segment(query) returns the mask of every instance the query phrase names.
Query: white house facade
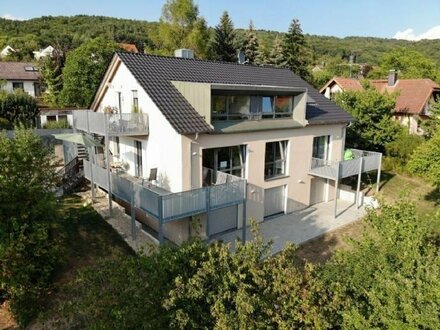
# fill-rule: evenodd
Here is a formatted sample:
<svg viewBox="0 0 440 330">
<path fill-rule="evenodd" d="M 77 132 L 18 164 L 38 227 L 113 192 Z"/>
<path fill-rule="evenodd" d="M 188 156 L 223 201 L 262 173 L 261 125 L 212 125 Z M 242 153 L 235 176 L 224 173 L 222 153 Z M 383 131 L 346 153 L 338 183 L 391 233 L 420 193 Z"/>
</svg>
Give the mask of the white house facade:
<svg viewBox="0 0 440 330">
<path fill-rule="evenodd" d="M 353 118 L 287 69 L 281 69 L 140 54 L 116 53 L 92 104 L 92 112 L 74 112 L 74 128 L 94 133 L 92 121 L 104 118 L 106 127 L 94 131 L 107 136 L 109 154 L 103 165 L 110 169 L 114 163 L 122 166 L 125 177 L 139 178 L 143 185 L 154 172 L 154 189 L 160 189 L 160 201 L 174 197 L 171 207 L 176 207 L 184 194 L 191 193 L 193 197 L 185 201 L 190 204 L 200 196 L 201 189 L 208 187 L 206 200 L 208 212 L 189 212 L 188 216 L 175 219 L 163 225 L 147 213 L 140 221 L 170 240 L 182 242 L 195 232 L 193 221 L 195 217 L 201 227 L 201 235 L 206 238 L 228 230 L 240 228 L 247 217 L 259 221 L 334 199 L 338 182 L 347 170 L 342 166 L 345 146 L 345 127 Z M 243 200 L 231 198 L 239 189 L 243 189 Z M 130 124 L 136 121 L 138 127 L 136 134 L 130 134 Z M 121 125 L 117 129 L 120 134 L 112 134 L 113 125 Z M 214 208 L 212 203 L 217 203 L 223 207 Z M 167 205 L 159 213 L 167 212 Z M 222 204 L 220 199 L 229 200 Z"/>
</svg>

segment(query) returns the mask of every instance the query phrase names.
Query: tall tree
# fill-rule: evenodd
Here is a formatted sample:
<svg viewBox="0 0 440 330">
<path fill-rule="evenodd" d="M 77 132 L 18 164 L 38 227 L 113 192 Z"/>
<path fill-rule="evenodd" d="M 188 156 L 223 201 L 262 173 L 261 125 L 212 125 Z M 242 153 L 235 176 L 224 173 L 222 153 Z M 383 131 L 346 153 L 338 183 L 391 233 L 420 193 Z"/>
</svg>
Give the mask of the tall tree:
<svg viewBox="0 0 440 330">
<path fill-rule="evenodd" d="M 162 48 L 164 53 L 171 54 L 175 49 L 182 48 L 193 48 L 197 56 L 202 57 L 206 57 L 207 46 L 209 38 L 209 33 L 205 19 L 198 16 L 199 12 L 198 8 L 193 2 L 193 0 L 168 0 L 164 5 L 162 9 L 162 15 L 160 20 L 158 32 L 153 38 L 158 48 Z"/>
<path fill-rule="evenodd" d="M 215 28 L 213 41 L 211 45 L 211 55 L 213 59 L 222 61 L 231 62 L 235 62 L 237 57 L 237 51 L 235 46 L 236 36 L 232 20 L 231 20 L 227 11 L 224 11 L 223 15 L 221 16 L 219 24 Z"/>
<path fill-rule="evenodd" d="M 302 77 L 303 79 L 310 80 L 310 73 L 308 67 L 310 63 L 311 55 L 309 50 L 308 50 L 305 38 L 298 19 L 293 19 L 290 26 L 288 31 L 283 37 L 282 43 L 283 49 L 283 53 L 286 60 L 286 66 L 296 74 Z"/>
<path fill-rule="evenodd" d="M 251 63 L 255 63 L 255 61 L 258 55 L 259 49 L 259 43 L 258 39 L 252 20 L 251 20 L 249 24 L 249 27 L 245 34 L 244 44 L 243 47 L 246 59 Z"/>
<path fill-rule="evenodd" d="M 269 54 L 268 60 L 268 64 L 272 65 L 276 67 L 285 67 L 287 64 L 286 59 L 284 56 L 282 42 L 279 36 L 277 35 L 274 41 L 273 47 L 272 48 Z"/>
<path fill-rule="evenodd" d="M 62 70 L 65 61 L 64 52 L 57 49 L 54 52 L 52 57 L 48 56 L 41 59 L 39 65 L 40 72 L 43 86 L 45 87 L 45 92 L 43 95 L 44 104 L 54 107 L 58 106 L 59 96 L 63 86 L 62 79 Z"/>
<path fill-rule="evenodd" d="M 118 49 L 117 44 L 102 38 L 97 38 L 83 44 L 82 46 L 67 54 L 65 66 L 63 72 L 63 79 L 64 83 L 63 88 L 60 94 L 60 103 L 64 106 L 68 106 L 87 107 L 90 103 L 95 92 L 98 87 L 115 50 Z"/>
</svg>

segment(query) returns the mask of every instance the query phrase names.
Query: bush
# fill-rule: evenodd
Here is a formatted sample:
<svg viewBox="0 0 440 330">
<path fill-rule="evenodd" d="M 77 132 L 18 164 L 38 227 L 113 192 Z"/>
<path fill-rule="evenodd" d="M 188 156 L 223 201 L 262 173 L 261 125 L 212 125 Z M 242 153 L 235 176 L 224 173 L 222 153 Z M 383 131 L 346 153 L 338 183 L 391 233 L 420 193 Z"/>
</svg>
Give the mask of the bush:
<svg viewBox="0 0 440 330">
<path fill-rule="evenodd" d="M 25 326 L 40 310 L 44 295 L 50 287 L 55 267 L 60 257 L 60 242 L 62 238 L 56 225 L 57 213 L 56 201 L 53 191 L 57 177 L 53 163 L 53 154 L 43 146 L 42 141 L 29 130 L 15 130 L 15 139 L 10 140 L 4 134 L 0 134 L 0 285 L 0 289 L 5 291 L 10 301 L 11 311 L 21 326 Z"/>
<path fill-rule="evenodd" d="M 384 170 L 388 171 L 399 172 L 403 172 L 407 171 L 407 164 L 415 150 L 425 141 L 423 137 L 418 135 L 410 134 L 406 129 L 402 129 L 397 136 L 395 141 L 391 142 L 386 145 L 386 155 L 387 155 L 384 159 Z"/>
<path fill-rule="evenodd" d="M 66 129 L 71 127 L 68 122 L 67 120 L 60 120 L 58 121 L 50 121 L 46 122 L 43 126 L 44 129 Z"/>
<path fill-rule="evenodd" d="M 38 113 L 38 107 L 36 98 L 33 97 L 25 92 L 21 90 L 17 90 L 9 93 L 4 92 L 0 94 L 0 117 L 7 121 L 7 128 L 11 129 L 15 126 L 19 125 L 23 125 L 29 127 L 33 127 L 35 124 L 36 117 Z"/>
</svg>

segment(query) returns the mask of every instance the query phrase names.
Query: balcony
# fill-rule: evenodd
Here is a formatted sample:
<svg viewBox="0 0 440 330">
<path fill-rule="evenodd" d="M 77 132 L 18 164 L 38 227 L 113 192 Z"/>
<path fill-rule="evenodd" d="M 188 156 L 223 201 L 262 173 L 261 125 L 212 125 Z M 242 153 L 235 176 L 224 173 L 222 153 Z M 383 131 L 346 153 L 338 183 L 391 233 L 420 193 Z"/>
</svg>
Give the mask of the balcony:
<svg viewBox="0 0 440 330">
<path fill-rule="evenodd" d="M 131 113 L 109 114 L 102 113 L 89 110 L 79 110 L 77 111 L 73 111 L 73 122 L 76 129 L 91 133 L 102 135 L 118 136 L 149 135 L 148 122 L 148 115 L 140 113 Z"/>
<path fill-rule="evenodd" d="M 309 174 L 315 176 L 335 180 L 344 178 L 366 172 L 376 170 L 380 170 L 382 154 L 377 152 L 366 151 L 355 149 L 351 149 L 354 155 L 354 159 L 339 161 L 330 161 L 316 158 L 312 158 Z"/>
</svg>

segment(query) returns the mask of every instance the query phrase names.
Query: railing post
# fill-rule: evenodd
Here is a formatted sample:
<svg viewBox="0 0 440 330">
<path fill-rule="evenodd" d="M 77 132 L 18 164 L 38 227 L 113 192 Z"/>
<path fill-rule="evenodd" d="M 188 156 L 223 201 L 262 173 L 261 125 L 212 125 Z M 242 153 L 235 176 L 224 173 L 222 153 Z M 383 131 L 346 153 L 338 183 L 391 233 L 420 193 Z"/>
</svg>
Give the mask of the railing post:
<svg viewBox="0 0 440 330">
<path fill-rule="evenodd" d="M 206 208 L 207 212 L 206 227 L 206 235 L 208 241 L 210 237 L 210 215 L 211 203 L 210 205 L 211 188 L 209 185 L 206 189 Z"/>
<path fill-rule="evenodd" d="M 135 213 L 135 188 L 134 190 L 135 185 L 132 181 L 131 183 L 131 230 L 132 240 L 136 240 L 136 232 Z"/>
<path fill-rule="evenodd" d="M 108 129 L 109 131 L 108 119 L 108 115 L 104 113 L 104 120 L 105 140 L 105 152 L 106 162 L 107 172 L 108 192 L 108 200 L 109 214 L 111 217 L 112 213 L 112 190 L 111 181 L 110 166 L 109 145 L 109 134 Z"/>
<path fill-rule="evenodd" d="M 246 219 L 247 215 L 247 209 L 246 211 L 247 205 L 247 180 L 244 180 L 243 184 L 244 184 L 243 203 L 243 210 L 242 229 L 242 242 L 245 243 L 246 241 L 246 231 L 247 223 Z"/>
<path fill-rule="evenodd" d="M 380 153 L 379 160 L 378 172 L 377 177 L 377 181 L 376 192 L 379 192 L 380 184 L 381 167 L 382 157 L 382 153 Z"/>
<path fill-rule="evenodd" d="M 163 200 L 162 196 L 160 196 L 158 197 L 159 211 L 159 216 L 158 214 L 159 222 L 159 244 L 162 245 L 163 243 L 164 238 L 163 235 Z"/>
<path fill-rule="evenodd" d="M 358 180 L 356 194 L 356 205 L 358 209 L 360 206 L 360 190 L 361 178 L 363 163 L 363 157 L 360 157 L 359 171 L 358 176 Z"/>
<path fill-rule="evenodd" d="M 334 217 L 336 220 L 337 214 L 337 208 L 338 190 L 339 186 L 340 168 L 340 162 L 338 162 L 337 167 L 336 179 L 335 186 L 334 206 Z"/>
</svg>

